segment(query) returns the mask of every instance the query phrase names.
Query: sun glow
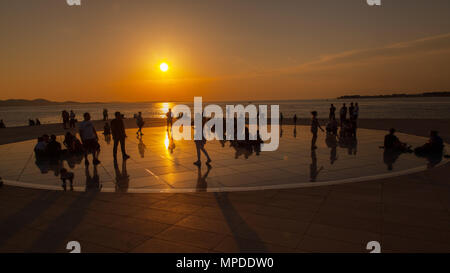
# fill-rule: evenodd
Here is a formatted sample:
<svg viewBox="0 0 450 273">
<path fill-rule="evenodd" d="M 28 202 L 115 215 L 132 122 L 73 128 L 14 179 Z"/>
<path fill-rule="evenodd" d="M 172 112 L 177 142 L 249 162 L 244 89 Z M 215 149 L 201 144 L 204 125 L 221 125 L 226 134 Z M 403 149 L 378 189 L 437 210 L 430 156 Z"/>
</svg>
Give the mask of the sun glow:
<svg viewBox="0 0 450 273">
<path fill-rule="evenodd" d="M 163 73 L 164 72 L 168 71 L 169 67 L 167 63 L 164 62 L 160 64 L 160 69 Z"/>
</svg>

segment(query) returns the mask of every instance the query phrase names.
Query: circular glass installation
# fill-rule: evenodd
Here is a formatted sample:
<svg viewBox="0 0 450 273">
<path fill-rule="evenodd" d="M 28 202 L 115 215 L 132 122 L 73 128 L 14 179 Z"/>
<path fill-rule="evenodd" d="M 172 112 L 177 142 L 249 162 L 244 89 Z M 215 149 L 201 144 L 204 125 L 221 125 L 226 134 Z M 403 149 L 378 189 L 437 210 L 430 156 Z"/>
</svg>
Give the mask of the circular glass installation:
<svg viewBox="0 0 450 273">
<path fill-rule="evenodd" d="M 89 157 L 90 164 L 86 166 L 82 155 L 63 155 L 59 161 L 36 160 L 33 150 L 37 140 L 24 141 L 0 146 L 0 174 L 6 184 L 18 186 L 46 189 L 63 190 L 60 169 L 64 168 L 73 174 L 73 190 L 80 191 L 96 190 L 106 192 L 184 192 L 207 191 L 237 191 L 319 186 L 370 180 L 420 171 L 447 162 L 445 158 L 420 158 L 411 153 L 388 155 L 381 149 L 386 131 L 359 129 L 356 139 L 340 139 L 336 137 L 327 137 L 325 133 L 320 133 L 317 142 L 317 149 L 311 150 L 311 134 L 308 126 L 283 126 L 280 132 L 280 142 L 278 150 L 271 152 L 257 152 L 253 147 L 240 142 L 235 143 L 216 141 L 208 141 L 205 147 L 212 160 L 210 168 L 205 163 L 206 159 L 203 154 L 201 168 L 193 164 L 197 157 L 194 141 L 174 141 L 165 127 L 144 128 L 144 136 L 136 137 L 136 129 L 127 129 L 126 149 L 131 158 L 127 160 L 122 160 L 119 144 L 117 163 L 113 159 L 113 140 L 99 133 L 101 150 L 99 157 L 101 164 L 92 165 L 92 156 Z M 416 147 L 427 142 L 427 138 L 397 133 L 400 140 Z M 62 145 L 64 137 L 58 135 L 57 139 Z"/>
</svg>

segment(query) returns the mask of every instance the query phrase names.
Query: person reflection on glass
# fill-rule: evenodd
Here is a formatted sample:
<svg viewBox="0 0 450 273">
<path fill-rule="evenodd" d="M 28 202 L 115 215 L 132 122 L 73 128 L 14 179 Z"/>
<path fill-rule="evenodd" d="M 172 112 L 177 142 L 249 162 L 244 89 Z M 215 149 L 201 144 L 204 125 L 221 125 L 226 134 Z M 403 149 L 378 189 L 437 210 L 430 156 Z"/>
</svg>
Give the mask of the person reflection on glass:
<svg viewBox="0 0 450 273">
<path fill-rule="evenodd" d="M 337 154 L 337 145 L 338 147 L 337 139 L 336 135 L 332 134 L 328 134 L 330 135 L 327 135 L 326 140 L 327 147 L 331 148 L 330 149 L 330 164 L 334 164 L 334 162 L 338 159 Z"/>
<path fill-rule="evenodd" d="M 207 182 L 206 180 L 212 167 L 211 165 L 207 165 L 207 170 L 205 174 L 203 175 L 202 176 L 201 166 L 198 166 L 198 177 L 197 181 L 196 190 L 198 192 L 206 192 L 207 188 Z"/>
<path fill-rule="evenodd" d="M 97 165 L 94 165 L 93 168 L 93 176 L 90 175 L 89 167 L 87 164 L 85 167 L 86 182 L 86 186 L 85 191 L 87 192 L 96 191 L 100 191 L 102 187 L 98 174 L 97 167 Z"/>
<path fill-rule="evenodd" d="M 170 153 L 174 153 L 173 152 L 176 146 L 174 142 L 172 134 L 170 134 L 169 141 L 168 150 L 169 148 Z"/>
<path fill-rule="evenodd" d="M 317 159 L 315 149 L 314 149 L 312 150 L 311 151 L 311 158 L 312 162 L 310 165 L 310 182 L 315 182 L 319 173 L 323 170 L 323 166 L 322 165 L 318 171 L 317 168 Z"/>
<path fill-rule="evenodd" d="M 115 175 L 116 183 L 115 188 L 116 192 L 126 193 L 128 191 L 129 185 L 129 176 L 127 172 L 127 166 L 126 164 L 127 160 L 123 160 L 122 163 L 122 170 L 120 171 L 117 161 L 116 159 L 114 162 Z"/>
<path fill-rule="evenodd" d="M 141 158 L 144 158 L 145 156 L 146 145 L 144 143 L 142 139 L 142 135 L 141 135 L 137 137 L 139 141 L 138 146 L 138 148 Z"/>
</svg>

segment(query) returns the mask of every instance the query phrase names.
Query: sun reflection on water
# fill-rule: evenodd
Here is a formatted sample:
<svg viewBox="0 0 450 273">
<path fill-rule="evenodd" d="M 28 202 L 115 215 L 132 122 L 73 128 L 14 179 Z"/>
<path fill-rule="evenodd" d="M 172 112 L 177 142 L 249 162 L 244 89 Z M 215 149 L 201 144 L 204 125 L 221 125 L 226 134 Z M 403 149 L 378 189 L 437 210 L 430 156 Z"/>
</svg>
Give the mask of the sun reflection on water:
<svg viewBox="0 0 450 273">
<path fill-rule="evenodd" d="M 168 102 L 164 102 L 162 103 L 158 103 L 157 107 L 158 107 L 160 114 L 161 112 L 160 116 L 161 118 L 165 118 L 166 116 L 167 111 L 168 113 L 169 108 L 173 108 L 175 105 L 174 103 Z"/>
</svg>

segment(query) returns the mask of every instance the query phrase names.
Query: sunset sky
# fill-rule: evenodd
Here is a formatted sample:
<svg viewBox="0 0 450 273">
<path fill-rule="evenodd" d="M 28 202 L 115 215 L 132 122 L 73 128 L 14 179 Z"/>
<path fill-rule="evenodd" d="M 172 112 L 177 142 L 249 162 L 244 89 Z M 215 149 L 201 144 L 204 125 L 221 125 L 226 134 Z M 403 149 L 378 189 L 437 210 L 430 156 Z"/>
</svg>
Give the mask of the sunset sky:
<svg viewBox="0 0 450 273">
<path fill-rule="evenodd" d="M 364 0 L 253 1 L 211 0 L 154 1 L 148 0 L 81 0 L 82 5 L 78 7 L 68 6 L 65 0 L 2 0 L 0 4 L 0 99 L 20 98 L 25 99 L 43 98 L 56 101 L 74 100 L 79 101 L 192 101 L 194 95 L 210 100 L 302 99 L 329 98 L 350 94 L 375 94 L 399 92 L 450 91 L 450 0 L 382 0 L 382 7 L 369 7 Z M 168 63 L 169 70 L 163 73 L 159 67 L 162 62 Z"/>
</svg>

